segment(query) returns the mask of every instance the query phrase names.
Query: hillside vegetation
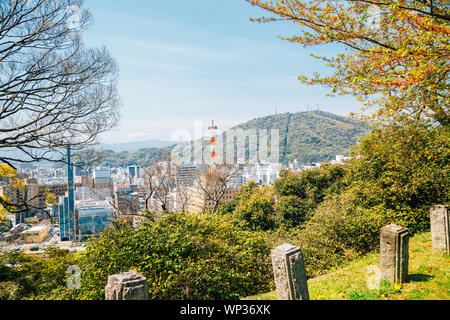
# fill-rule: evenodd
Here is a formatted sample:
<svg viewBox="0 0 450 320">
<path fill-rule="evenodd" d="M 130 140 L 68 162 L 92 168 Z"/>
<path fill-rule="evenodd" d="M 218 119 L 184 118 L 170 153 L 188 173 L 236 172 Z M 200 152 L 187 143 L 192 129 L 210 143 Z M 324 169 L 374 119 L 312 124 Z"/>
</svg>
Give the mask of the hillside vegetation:
<svg viewBox="0 0 450 320">
<path fill-rule="evenodd" d="M 382 283 L 379 289 L 369 290 L 367 281 L 379 264 L 379 254 L 371 254 L 363 258 L 350 262 L 347 266 L 334 269 L 325 275 L 308 280 L 310 299 L 315 300 L 447 300 L 450 296 L 450 255 L 433 251 L 431 245 L 431 233 L 423 233 L 417 235 L 410 240 L 409 261 L 409 272 L 408 283 L 393 286 L 387 283 Z M 249 300 L 276 300 L 276 291 L 247 298 Z"/>
<path fill-rule="evenodd" d="M 349 155 L 349 148 L 357 143 L 358 139 L 364 136 L 369 132 L 367 126 L 349 118 L 322 111 L 313 111 L 309 112 L 288 113 L 273 115 L 261 118 L 255 119 L 235 127 L 233 129 L 280 129 L 280 161 L 283 163 L 296 159 L 301 163 L 307 163 L 325 161 L 330 161 L 338 154 Z"/>
</svg>

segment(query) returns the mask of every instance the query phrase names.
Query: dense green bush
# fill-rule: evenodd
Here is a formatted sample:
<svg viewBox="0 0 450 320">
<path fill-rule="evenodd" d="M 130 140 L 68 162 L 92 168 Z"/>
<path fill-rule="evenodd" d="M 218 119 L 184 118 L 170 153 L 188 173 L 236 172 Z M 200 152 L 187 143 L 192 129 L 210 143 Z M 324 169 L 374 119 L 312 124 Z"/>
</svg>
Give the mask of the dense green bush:
<svg viewBox="0 0 450 320">
<path fill-rule="evenodd" d="M 307 268 L 309 275 L 317 275 L 332 267 L 378 248 L 379 244 L 379 235 L 381 227 L 393 223 L 408 228 L 411 234 L 429 230 L 429 209 L 436 204 L 446 204 L 449 200 L 449 185 L 450 143 L 448 127 L 427 128 L 412 126 L 410 127 L 393 127 L 378 129 L 364 139 L 355 151 L 355 158 L 348 166 L 348 171 L 341 182 L 342 192 L 329 193 L 299 235 L 300 245 L 304 248 Z"/>
<path fill-rule="evenodd" d="M 379 213 L 378 208 L 366 209 L 356 205 L 354 195 L 350 192 L 344 192 L 344 193 L 333 196 L 326 200 L 318 207 L 313 216 L 306 224 L 304 229 L 300 231 L 299 240 L 299 245 L 303 248 L 308 276 L 315 276 L 320 274 L 327 270 L 340 264 L 345 261 L 349 261 L 359 256 L 376 248 L 378 243 L 380 228 L 388 222 Z"/>
<path fill-rule="evenodd" d="M 276 226 L 284 225 L 290 228 L 294 227 L 299 226 L 308 219 L 312 212 L 312 207 L 316 207 L 308 199 L 302 200 L 295 196 L 282 196 L 277 199 L 277 203 L 275 208 L 277 219 Z"/>
<path fill-rule="evenodd" d="M 67 250 L 63 250 L 56 248 L 48 248 L 45 252 L 45 258 L 18 253 L 11 253 L 0 257 L 0 262 L 6 263 L 12 266 L 7 266 L 0 263 L 0 299 L 51 299 L 59 297 L 59 293 L 66 285 L 67 278 L 70 276 L 67 272 L 69 266 L 76 264 L 76 256 Z"/>
<path fill-rule="evenodd" d="M 299 173 L 294 173 L 287 170 L 282 170 L 280 174 L 280 178 L 276 180 L 273 187 L 265 185 L 260 187 L 254 182 L 250 182 L 246 185 L 241 187 L 235 196 L 234 200 L 219 207 L 218 213 L 222 215 L 232 215 L 240 221 L 244 221 L 244 226 L 252 230 L 274 230 L 282 226 L 290 228 L 301 226 L 311 215 L 318 204 L 322 202 L 327 193 L 339 192 L 346 169 L 341 165 L 329 165 L 327 164 L 319 169 L 303 171 Z"/>
<path fill-rule="evenodd" d="M 280 173 L 280 178 L 274 182 L 274 189 L 277 199 L 277 203 L 276 210 L 279 216 L 281 223 L 291 227 L 301 226 L 312 214 L 316 208 L 324 199 L 327 194 L 332 194 L 340 191 L 343 182 L 342 181 L 346 171 L 345 166 L 324 164 L 318 169 L 302 171 L 298 173 L 294 173 L 284 170 Z"/>
<path fill-rule="evenodd" d="M 350 171 L 347 177 L 347 182 L 358 200 L 357 205 L 367 208 L 382 206 L 389 215 L 391 219 L 410 229 L 413 233 L 429 229 L 429 210 L 433 205 L 449 203 L 450 197 L 450 127 L 428 127 L 411 125 L 409 126 L 392 126 L 375 130 L 372 134 L 365 138 L 355 151 L 358 156 L 349 167 Z"/>
<path fill-rule="evenodd" d="M 118 230 L 108 230 L 88 246 L 79 262 L 82 269 L 82 285 L 80 290 L 68 293 L 67 298 L 84 299 L 103 299 L 108 276 L 134 269 L 147 277 L 151 299 L 234 299 L 271 290 L 273 286 L 270 253 L 271 246 L 264 233 L 244 230 L 238 227 L 231 217 L 216 215 L 194 215 L 186 213 L 174 213 L 163 217 L 158 221 L 144 224 L 136 229 L 124 225 Z"/>
<path fill-rule="evenodd" d="M 254 188 L 251 193 L 247 194 L 241 193 L 240 199 L 237 203 L 236 208 L 232 215 L 238 219 L 238 221 L 244 222 L 245 226 L 252 230 L 268 230 L 276 228 L 278 224 L 275 209 L 275 200 L 273 192 L 270 186 L 265 185 L 265 186 Z"/>
<path fill-rule="evenodd" d="M 319 169 L 305 170 L 298 173 L 293 173 L 287 170 L 282 170 L 280 173 L 280 178 L 275 181 L 274 186 L 275 191 L 278 196 L 295 196 L 301 199 L 311 199 L 312 202 L 317 204 L 321 202 L 327 193 L 331 193 L 339 189 L 341 184 L 341 181 L 346 172 L 346 167 L 342 165 L 323 164 Z"/>
</svg>

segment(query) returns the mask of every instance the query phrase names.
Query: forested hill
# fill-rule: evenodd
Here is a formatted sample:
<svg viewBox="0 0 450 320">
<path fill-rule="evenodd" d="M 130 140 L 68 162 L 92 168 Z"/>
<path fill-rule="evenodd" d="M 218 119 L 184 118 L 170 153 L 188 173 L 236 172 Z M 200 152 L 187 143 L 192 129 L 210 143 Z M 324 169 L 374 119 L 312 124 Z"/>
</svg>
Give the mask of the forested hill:
<svg viewBox="0 0 450 320">
<path fill-rule="evenodd" d="M 349 118 L 322 111 L 312 111 L 310 112 L 286 113 L 269 116 L 252 120 L 237 126 L 233 129 L 255 129 L 259 128 L 280 130 L 280 160 L 284 163 L 296 159 L 301 163 L 308 163 L 332 160 L 337 154 L 348 155 L 350 146 L 355 145 L 359 137 L 366 135 L 369 132 L 368 127 Z"/>
<path fill-rule="evenodd" d="M 233 129 L 269 129 L 278 129 L 280 134 L 280 162 L 285 163 L 296 159 L 301 163 L 306 163 L 328 161 L 332 160 L 337 154 L 349 155 L 349 148 L 357 143 L 357 139 L 367 134 L 369 130 L 366 126 L 349 118 L 322 111 L 312 111 L 308 112 L 287 113 L 268 116 L 252 120 L 234 127 Z M 142 149 L 136 152 L 114 152 L 109 150 L 97 151 L 90 150 L 85 152 L 84 158 L 88 161 L 100 156 L 101 158 L 99 164 L 113 166 L 125 166 L 135 164 L 147 166 L 152 162 L 164 159 L 170 154 L 171 146 L 159 149 L 155 148 Z M 205 138 L 204 145 L 209 144 Z"/>
</svg>

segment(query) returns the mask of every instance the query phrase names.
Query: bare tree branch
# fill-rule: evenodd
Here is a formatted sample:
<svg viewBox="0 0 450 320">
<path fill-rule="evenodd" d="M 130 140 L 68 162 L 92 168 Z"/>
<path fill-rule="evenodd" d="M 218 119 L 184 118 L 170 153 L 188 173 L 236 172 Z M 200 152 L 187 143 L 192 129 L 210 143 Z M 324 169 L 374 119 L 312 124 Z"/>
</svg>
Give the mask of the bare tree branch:
<svg viewBox="0 0 450 320">
<path fill-rule="evenodd" d="M 89 12 L 83 8 L 83 1 L 71 0 L 45 1 L 36 0 L 24 1 L 5 0 L 0 2 L 0 162 L 9 163 L 27 163 L 44 160 L 51 161 L 63 161 L 65 147 L 71 146 L 74 152 L 94 143 L 98 134 L 108 130 L 118 124 L 120 102 L 117 91 L 118 68 L 116 63 L 105 48 L 86 48 L 82 42 L 82 33 L 92 20 Z M 77 6 L 80 10 L 80 28 L 73 30 L 68 25 L 69 14 L 68 8 L 72 6 Z"/>
</svg>

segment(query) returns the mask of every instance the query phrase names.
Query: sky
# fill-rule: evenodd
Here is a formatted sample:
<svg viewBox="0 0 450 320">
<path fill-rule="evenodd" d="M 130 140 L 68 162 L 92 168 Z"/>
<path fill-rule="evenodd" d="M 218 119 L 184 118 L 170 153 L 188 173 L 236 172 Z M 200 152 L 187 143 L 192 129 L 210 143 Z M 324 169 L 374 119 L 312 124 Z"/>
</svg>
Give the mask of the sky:
<svg viewBox="0 0 450 320">
<path fill-rule="evenodd" d="M 170 1 L 138 0 L 128 1 L 85 0 L 95 22 L 84 32 L 84 40 L 89 47 L 106 46 L 118 63 L 120 71 L 118 87 L 122 102 L 120 125 L 115 129 L 101 135 L 98 140 L 105 143 L 119 143 L 154 139 L 169 141 L 173 132 L 177 130 L 194 130 L 194 121 L 200 121 L 205 129 L 212 119 L 223 130 L 252 119 L 277 113 L 306 111 L 308 106 L 343 115 L 359 110 L 361 106 L 354 97 L 325 97 L 330 88 L 303 85 L 296 79 L 300 74 L 311 75 L 315 72 L 330 74 L 331 70 L 322 62 L 311 57 L 310 54 L 334 55 L 343 49 L 333 45 L 305 48 L 300 45 L 281 40 L 276 36 L 289 36 L 299 34 L 299 26 L 289 22 L 260 23 L 248 21 L 250 17 L 270 16 L 270 14 L 242 0 L 174 0 Z"/>
</svg>

